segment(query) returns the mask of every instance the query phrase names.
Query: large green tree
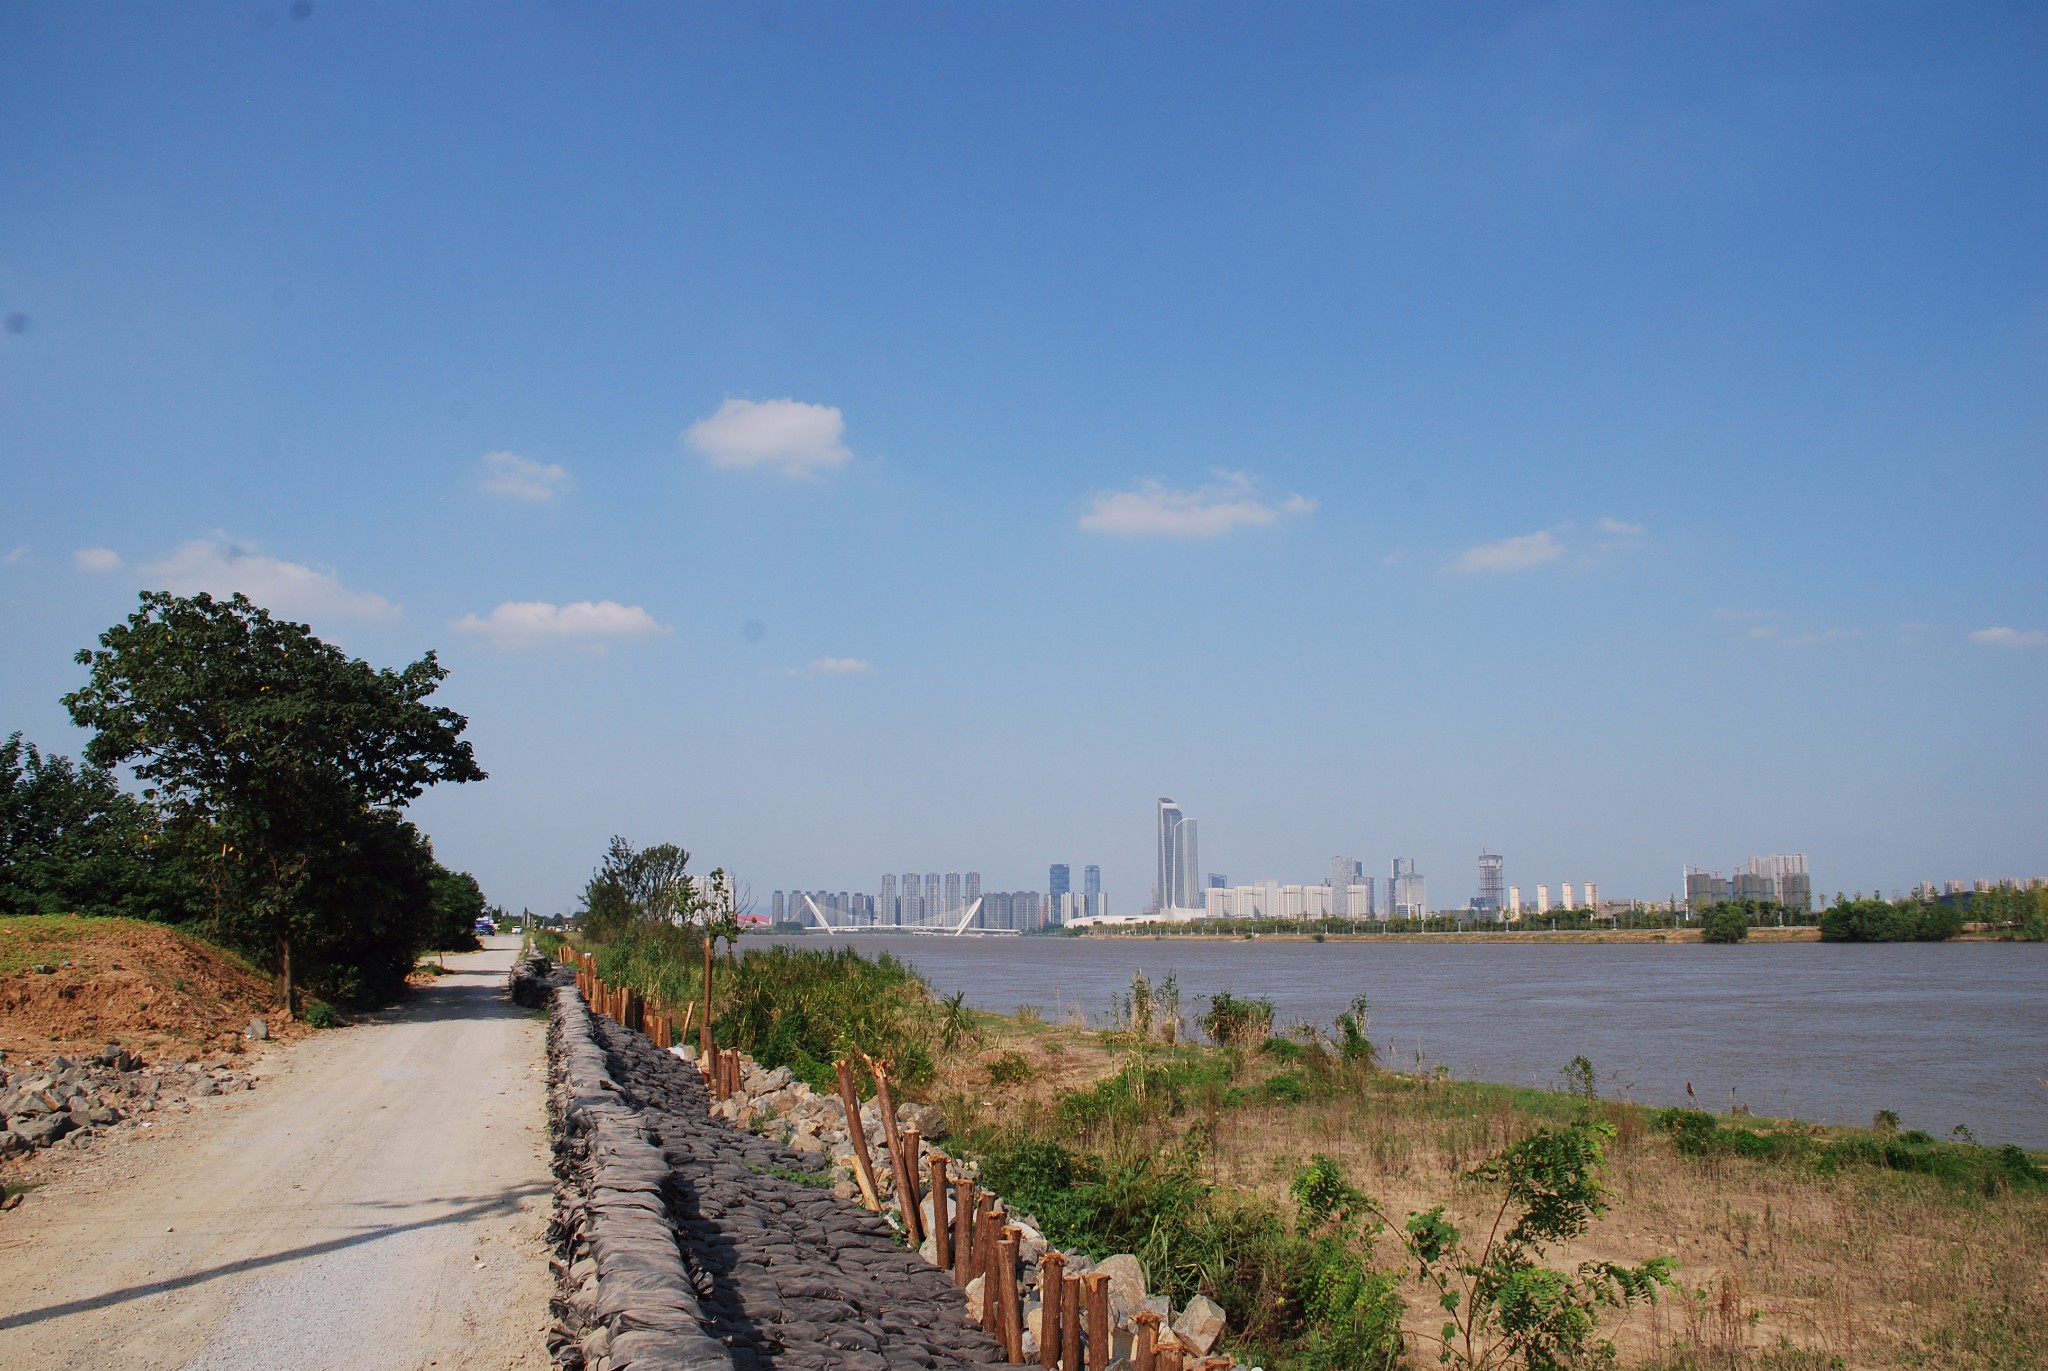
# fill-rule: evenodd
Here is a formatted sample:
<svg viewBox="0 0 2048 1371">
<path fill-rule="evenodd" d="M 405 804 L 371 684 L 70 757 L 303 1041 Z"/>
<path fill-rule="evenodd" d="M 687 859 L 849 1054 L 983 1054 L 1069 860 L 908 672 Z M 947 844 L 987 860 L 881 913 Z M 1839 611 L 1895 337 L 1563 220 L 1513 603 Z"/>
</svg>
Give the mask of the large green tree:
<svg viewBox="0 0 2048 1371">
<path fill-rule="evenodd" d="M 419 911 L 409 934 L 394 928 L 380 943 L 416 936 L 431 908 L 431 853 L 398 813 L 431 784 L 483 780 L 458 713 L 427 703 L 446 675 L 432 651 L 401 670 L 378 669 L 315 637 L 308 626 L 277 619 L 239 593 L 226 600 L 145 591 L 139 609 L 77 658 L 91 670 L 87 685 L 63 698 L 75 723 L 95 731 L 85 757 L 98 768 L 128 764 L 153 800 L 203 848 L 217 918 L 274 958 L 287 1013 L 292 1007 L 294 945 L 332 943 L 331 919 L 382 919 L 381 912 L 335 909 L 322 890 L 353 877 Z"/>
</svg>

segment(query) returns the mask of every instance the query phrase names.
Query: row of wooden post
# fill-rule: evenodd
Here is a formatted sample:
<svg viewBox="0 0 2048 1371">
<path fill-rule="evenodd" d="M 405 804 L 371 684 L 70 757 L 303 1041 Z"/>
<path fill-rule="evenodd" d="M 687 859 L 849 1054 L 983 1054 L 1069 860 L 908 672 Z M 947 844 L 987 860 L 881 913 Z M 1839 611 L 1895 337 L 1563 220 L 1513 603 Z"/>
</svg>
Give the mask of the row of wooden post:
<svg viewBox="0 0 2048 1371">
<path fill-rule="evenodd" d="M 741 1088 L 737 1054 L 721 1054 L 712 1036 L 714 943 L 707 935 L 703 947 L 703 996 L 685 1006 L 680 1022 L 667 1002 L 656 999 L 651 1007 L 640 991 L 629 986 L 611 986 L 599 975 L 595 956 L 563 943 L 555 959 L 576 969 L 577 985 L 592 1011 L 610 1017 L 623 1026 L 646 1034 L 657 1046 L 668 1049 L 688 1039 L 694 1019 L 699 1035 L 699 1064 L 716 1099 L 725 1099 Z"/>
<path fill-rule="evenodd" d="M 935 1148 L 925 1155 L 933 1213 L 931 1233 L 925 1233 L 920 1155 L 925 1146 L 917 1129 L 898 1128 L 887 1063 L 862 1054 L 876 1085 L 877 1103 L 903 1226 L 913 1248 L 932 1238 L 937 1266 L 949 1269 L 958 1287 L 982 1279 L 982 1323 L 1013 1364 L 1022 1363 L 1024 1326 L 1020 1261 L 1021 1229 L 1010 1223 L 1002 1201 L 964 1177 L 950 1177 L 950 1158 Z M 1063 1254 L 1049 1249 L 1041 1259 L 1039 1365 L 1061 1371 L 1108 1371 L 1114 1335 L 1108 1276 L 1098 1272 L 1066 1274 Z M 592 1008 L 668 1047 L 687 1035 L 698 1004 L 686 1006 L 679 1035 L 670 1009 L 658 1001 L 652 1014 L 637 990 L 610 986 L 597 974 L 594 956 L 564 946 L 557 958 L 577 968 L 577 985 Z M 883 1209 L 850 1058 L 836 1062 L 837 1094 L 845 1113 L 857 1184 L 867 1209 Z M 1205 1358 L 1189 1366 L 1180 1347 L 1157 1343 L 1160 1315 L 1141 1310 L 1133 1316 L 1132 1371 L 1224 1371 L 1235 1363 L 1229 1357 Z M 720 1053 L 710 1035 L 712 944 L 706 939 L 699 1065 L 715 1097 L 723 1100 L 741 1088 L 739 1053 Z"/>
</svg>

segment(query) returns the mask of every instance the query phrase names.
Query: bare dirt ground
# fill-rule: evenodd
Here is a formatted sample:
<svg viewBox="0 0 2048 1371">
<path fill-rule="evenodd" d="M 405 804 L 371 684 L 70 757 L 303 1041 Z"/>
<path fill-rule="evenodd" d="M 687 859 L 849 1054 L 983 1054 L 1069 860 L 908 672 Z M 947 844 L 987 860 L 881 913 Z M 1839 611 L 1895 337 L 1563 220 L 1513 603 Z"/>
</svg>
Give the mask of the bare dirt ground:
<svg viewBox="0 0 2048 1371">
<path fill-rule="evenodd" d="M 196 1371 L 453 1367 L 542 1369 L 549 1284 L 543 1235 L 551 1190 L 544 1109 L 544 1024 L 503 997 L 516 939 L 493 939 L 487 951 L 447 958 L 450 971 L 391 1012 L 272 1051 L 259 1060 L 260 1087 L 157 1124 L 146 1134 L 52 1160 L 21 1208 L 0 1214 L 0 1366 Z"/>
</svg>

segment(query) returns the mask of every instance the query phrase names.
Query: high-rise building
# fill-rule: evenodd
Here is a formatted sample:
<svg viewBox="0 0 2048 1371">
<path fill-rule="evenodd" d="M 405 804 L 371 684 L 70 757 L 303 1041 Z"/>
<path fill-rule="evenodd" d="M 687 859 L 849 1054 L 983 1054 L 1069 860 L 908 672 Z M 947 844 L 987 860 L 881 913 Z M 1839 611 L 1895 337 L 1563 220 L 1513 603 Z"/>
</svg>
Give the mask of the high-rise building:
<svg viewBox="0 0 2048 1371">
<path fill-rule="evenodd" d="M 1428 913 L 1425 878 L 1415 872 L 1415 860 L 1411 858 L 1395 858 L 1388 888 L 1389 913 L 1395 917 L 1420 917 Z"/>
<path fill-rule="evenodd" d="M 1069 892 L 1071 888 L 1069 864 L 1050 864 L 1048 889 L 1049 905 L 1054 917 L 1058 917 L 1061 909 L 1061 897 Z"/>
<path fill-rule="evenodd" d="M 1585 907 L 1598 912 L 1599 902 L 1596 882 L 1588 881 L 1583 886 Z"/>
<path fill-rule="evenodd" d="M 1338 856 L 1330 859 L 1330 874 L 1328 882 L 1331 892 L 1331 908 L 1333 917 L 1341 918 L 1356 917 L 1349 908 L 1349 890 L 1356 881 L 1358 864 L 1354 859 Z"/>
<path fill-rule="evenodd" d="M 944 879 L 943 912 L 949 915 L 957 913 L 962 906 L 961 894 L 962 888 L 962 879 L 959 872 L 947 873 Z"/>
<path fill-rule="evenodd" d="M 1227 889 L 1229 885 L 1226 874 L 1210 873 L 1207 877 L 1207 889 Z"/>
<path fill-rule="evenodd" d="M 875 922 L 879 925 L 887 925 L 895 923 L 896 897 L 896 877 L 892 874 L 886 873 L 881 877 L 879 898 L 877 904 Z"/>
<path fill-rule="evenodd" d="M 1472 908 L 1498 915 L 1505 906 L 1504 857 L 1483 850 L 1478 859 L 1479 891 Z"/>
<path fill-rule="evenodd" d="M 927 921 L 932 921 L 942 916 L 944 911 L 942 876 L 937 873 L 927 873 L 924 878 L 924 910 Z"/>
<path fill-rule="evenodd" d="M 907 871 L 902 874 L 897 910 L 894 921 L 898 926 L 922 922 L 921 878 L 915 871 Z"/>
<path fill-rule="evenodd" d="M 1522 912 L 1522 900 L 1521 887 L 1512 884 L 1508 889 L 1508 912 L 1510 918 L 1518 919 Z"/>
<path fill-rule="evenodd" d="M 1101 875 L 1099 865 L 1090 864 L 1084 867 L 1083 884 L 1083 900 L 1085 913 L 1090 917 L 1100 917 L 1104 911 L 1101 887 Z"/>
<path fill-rule="evenodd" d="M 1535 912 L 1540 915 L 1550 912 L 1550 890 L 1547 883 L 1539 883 L 1536 889 L 1536 907 Z"/>
<path fill-rule="evenodd" d="M 779 889 L 772 892 L 771 901 L 771 923 L 780 923 L 785 921 L 786 913 L 785 893 Z"/>
<path fill-rule="evenodd" d="M 1564 910 L 1574 910 L 1578 907 L 1575 901 L 1573 884 L 1569 882 L 1562 882 L 1561 889 L 1560 907 Z"/>
<path fill-rule="evenodd" d="M 965 904 L 971 904 L 977 899 L 981 897 L 981 877 L 979 871 L 968 871 L 965 876 L 963 898 Z"/>
<path fill-rule="evenodd" d="M 1158 802 L 1157 821 L 1158 846 L 1156 875 L 1155 910 L 1186 910 L 1202 908 L 1196 821 L 1186 816 L 1171 798 L 1161 797 Z"/>
</svg>

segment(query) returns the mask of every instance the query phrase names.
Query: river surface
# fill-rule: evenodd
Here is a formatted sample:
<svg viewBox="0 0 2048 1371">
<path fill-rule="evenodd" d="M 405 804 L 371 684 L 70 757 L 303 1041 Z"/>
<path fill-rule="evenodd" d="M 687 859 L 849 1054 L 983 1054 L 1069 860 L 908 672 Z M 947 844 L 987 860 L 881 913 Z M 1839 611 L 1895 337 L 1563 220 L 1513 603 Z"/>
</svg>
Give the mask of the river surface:
<svg viewBox="0 0 2048 1371">
<path fill-rule="evenodd" d="M 840 936 L 867 954 L 887 951 L 913 964 L 942 995 L 962 991 L 976 1008 L 1007 1013 L 1031 1003 L 1049 1020 L 1081 1013 L 1091 1025 L 1106 1024 L 1112 1002 L 1141 968 L 1156 987 L 1170 972 L 1178 978 L 1183 1016 L 1192 1021 L 1215 991 L 1273 999 L 1278 1030 L 1304 1020 L 1324 1027 L 1360 992 L 1370 997 L 1372 1034 L 1389 1066 L 1442 1065 L 1459 1077 L 1558 1088 L 1560 1067 L 1581 1053 L 1594 1063 L 1601 1095 L 1659 1104 L 1685 1103 L 1688 1082 L 1700 1107 L 1726 1112 L 1737 1101 L 1757 1114 L 1866 1125 L 1878 1109 L 1896 1110 L 1905 1126 L 1945 1137 L 1962 1124 L 1982 1143 L 2048 1144 L 2048 944 L 1556 944 L 1232 942 L 1131 938 Z M 822 947 L 827 939 L 809 935 L 773 940 Z"/>
</svg>

